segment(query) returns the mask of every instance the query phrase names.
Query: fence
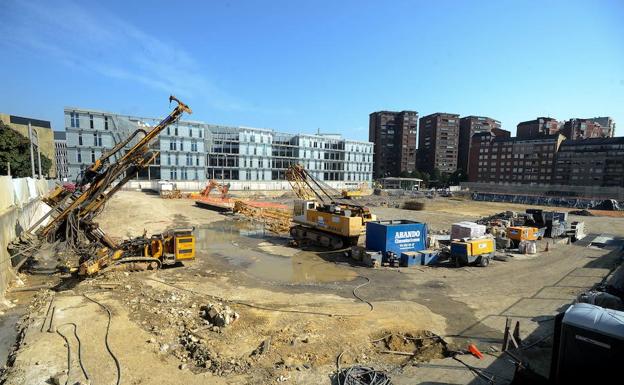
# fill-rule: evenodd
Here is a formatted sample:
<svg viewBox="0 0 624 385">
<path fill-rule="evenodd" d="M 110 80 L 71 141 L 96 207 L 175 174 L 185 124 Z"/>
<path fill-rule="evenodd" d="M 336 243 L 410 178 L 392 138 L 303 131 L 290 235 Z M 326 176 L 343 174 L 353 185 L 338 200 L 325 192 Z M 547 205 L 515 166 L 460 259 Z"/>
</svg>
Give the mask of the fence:
<svg viewBox="0 0 624 385">
<path fill-rule="evenodd" d="M 49 211 L 49 207 L 41 201 L 41 197 L 47 194 L 56 182 L 45 180 L 40 180 L 29 178 L 19 178 L 13 179 L 7 176 L 0 176 L 0 308 L 5 302 L 4 294 L 11 280 L 15 278 L 15 274 L 12 268 L 13 264 L 7 249 L 8 244 L 18 236 L 23 231 L 30 228 L 33 224 Z"/>
</svg>

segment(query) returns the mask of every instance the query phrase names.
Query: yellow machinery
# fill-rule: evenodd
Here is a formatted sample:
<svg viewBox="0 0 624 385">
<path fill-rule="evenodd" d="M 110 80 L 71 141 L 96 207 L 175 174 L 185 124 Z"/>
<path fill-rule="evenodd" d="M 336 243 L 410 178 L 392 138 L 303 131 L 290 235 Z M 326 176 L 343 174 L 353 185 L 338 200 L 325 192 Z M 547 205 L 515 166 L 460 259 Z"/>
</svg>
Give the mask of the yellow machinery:
<svg viewBox="0 0 624 385">
<path fill-rule="evenodd" d="M 538 240 L 540 236 L 540 231 L 537 227 L 521 226 L 509 226 L 506 231 L 507 238 L 517 242 L 526 240 L 531 241 Z"/>
<path fill-rule="evenodd" d="M 112 268 L 121 264 L 131 270 L 157 269 L 164 265 L 173 265 L 182 262 L 195 259 L 195 238 L 193 234 L 194 228 L 171 230 L 161 234 L 153 235 L 149 238 L 143 236 L 127 240 L 120 244 L 118 249 L 111 252 L 105 247 L 97 258 L 91 258 L 79 265 L 79 275 L 92 275 L 107 267 Z"/>
<path fill-rule="evenodd" d="M 308 241 L 327 248 L 338 249 L 357 244 L 361 235 L 365 233 L 365 223 L 376 219 L 368 208 L 353 201 L 339 198 L 342 194 L 312 175 L 301 165 L 293 165 L 286 171 L 286 176 L 299 200 L 294 201 L 293 221 L 296 225 L 290 228 L 290 234 L 296 242 Z"/>
<path fill-rule="evenodd" d="M 148 166 L 159 154 L 148 147 L 166 127 L 178 121 L 183 113 L 192 113 L 190 108 L 172 95 L 168 101 L 177 103 L 173 111 L 157 125 L 148 131 L 142 128 L 138 129 L 89 166 L 73 188 L 58 187 L 47 196 L 43 201 L 51 207 L 50 212 L 19 237 L 20 239 L 9 246 L 9 251 L 13 254 L 33 255 L 46 242 L 59 242 L 67 249 L 76 252 L 80 258 L 79 274 L 94 274 L 106 267 L 124 262 L 141 263 L 156 267 L 168 262 L 194 258 L 194 239 L 191 231 L 183 229 L 153 236 L 149 238 L 143 236 L 118 244 L 105 234 L 93 219 L 101 212 L 106 202 L 141 170 Z M 37 228 L 46 218 L 50 219 L 47 225 Z"/>
<path fill-rule="evenodd" d="M 495 242 L 493 238 L 489 237 L 484 237 L 482 238 L 477 238 L 464 241 L 452 241 L 450 250 L 451 256 L 455 261 L 457 265 L 477 263 L 476 264 L 483 267 L 488 265 L 491 257 L 495 250 Z"/>
</svg>

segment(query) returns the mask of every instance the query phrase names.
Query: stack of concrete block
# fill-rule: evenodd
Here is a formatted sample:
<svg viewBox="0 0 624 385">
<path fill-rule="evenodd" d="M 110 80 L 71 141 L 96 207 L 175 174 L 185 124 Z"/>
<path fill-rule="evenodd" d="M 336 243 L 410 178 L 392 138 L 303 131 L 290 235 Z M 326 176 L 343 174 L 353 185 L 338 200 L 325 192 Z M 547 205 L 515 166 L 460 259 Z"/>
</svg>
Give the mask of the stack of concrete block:
<svg viewBox="0 0 624 385">
<path fill-rule="evenodd" d="M 451 229 L 451 239 L 476 238 L 485 235 L 486 231 L 486 225 L 481 225 L 473 222 L 465 221 L 452 224 Z"/>
</svg>

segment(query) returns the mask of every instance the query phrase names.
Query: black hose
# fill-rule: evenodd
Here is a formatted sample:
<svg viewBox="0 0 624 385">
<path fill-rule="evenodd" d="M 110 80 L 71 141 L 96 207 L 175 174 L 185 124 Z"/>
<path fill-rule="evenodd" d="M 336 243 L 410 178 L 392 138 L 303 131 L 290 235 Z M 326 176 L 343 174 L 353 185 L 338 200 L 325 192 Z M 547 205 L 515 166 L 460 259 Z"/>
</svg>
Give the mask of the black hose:
<svg viewBox="0 0 624 385">
<path fill-rule="evenodd" d="M 82 360 L 82 344 L 80 339 L 77 333 L 77 324 L 70 322 L 70 323 L 66 323 L 57 327 L 57 333 L 66 341 L 68 350 L 68 371 L 66 383 L 67 384 L 69 380 L 69 375 L 71 368 L 71 358 L 70 347 L 69 342 L 66 336 L 60 332 L 60 328 L 66 325 L 73 326 L 73 333 L 78 343 L 78 361 L 84 376 L 87 381 L 91 381 L 86 370 L 84 364 Z"/>
<path fill-rule="evenodd" d="M 121 368 L 120 363 L 118 359 L 112 351 L 110 347 L 108 337 L 109 339 L 109 334 L 112 317 L 112 314 L 109 308 L 96 300 L 89 297 L 85 294 L 82 295 L 90 301 L 95 303 L 105 310 L 108 315 L 108 322 L 106 330 L 105 339 L 105 344 L 108 352 L 114 361 L 116 366 L 117 372 L 117 378 L 116 385 L 119 385 L 121 382 Z"/>
<path fill-rule="evenodd" d="M 365 315 L 366 313 L 350 314 L 343 314 L 319 312 L 301 310 L 287 309 L 274 308 L 236 300 L 229 300 L 216 296 L 208 294 L 177 286 L 167 282 L 153 278 L 146 278 L 148 279 L 174 288 L 182 291 L 186 291 L 198 295 L 212 298 L 222 302 L 228 302 L 244 306 L 261 310 L 279 312 L 304 314 L 317 315 L 333 317 L 339 316 L 344 317 L 356 317 Z M 368 281 L 355 287 L 352 292 L 355 298 L 368 305 L 370 309 L 368 312 L 372 312 L 374 308 L 373 304 L 357 295 L 356 290 L 367 285 L 371 282 L 369 278 L 364 276 L 360 276 Z"/>
</svg>

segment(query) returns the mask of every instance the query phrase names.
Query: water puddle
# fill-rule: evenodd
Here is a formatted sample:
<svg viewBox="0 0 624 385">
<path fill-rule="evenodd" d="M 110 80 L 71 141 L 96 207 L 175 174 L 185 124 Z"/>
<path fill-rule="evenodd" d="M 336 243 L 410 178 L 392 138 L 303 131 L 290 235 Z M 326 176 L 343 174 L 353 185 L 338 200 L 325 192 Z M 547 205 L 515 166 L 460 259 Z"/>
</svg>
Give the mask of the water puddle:
<svg viewBox="0 0 624 385">
<path fill-rule="evenodd" d="M 349 269 L 327 261 L 315 252 L 299 250 L 288 246 L 288 238 L 276 236 L 266 230 L 260 225 L 244 222 L 220 221 L 196 228 L 196 241 L 198 257 L 207 256 L 222 258 L 234 269 L 243 271 L 261 280 L 291 283 L 305 283 L 349 281 L 356 278 L 357 274 Z"/>
</svg>

